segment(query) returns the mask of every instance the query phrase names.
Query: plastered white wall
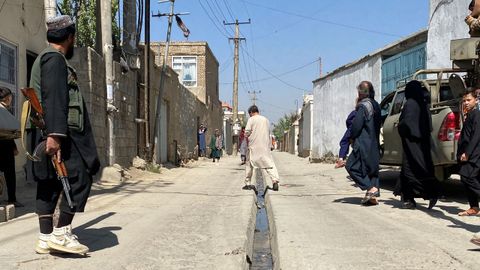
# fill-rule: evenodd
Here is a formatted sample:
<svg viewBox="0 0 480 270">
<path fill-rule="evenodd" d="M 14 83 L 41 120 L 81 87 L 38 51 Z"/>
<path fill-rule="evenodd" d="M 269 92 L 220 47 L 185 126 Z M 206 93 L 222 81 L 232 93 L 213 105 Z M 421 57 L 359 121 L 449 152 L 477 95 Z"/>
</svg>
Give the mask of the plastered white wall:
<svg viewBox="0 0 480 270">
<path fill-rule="evenodd" d="M 356 87 L 361 81 L 366 80 L 371 81 L 376 91 L 376 100 L 380 102 L 381 72 L 381 56 L 377 55 L 372 58 L 363 62 L 357 64 L 324 79 L 316 82 L 314 85 L 314 95 L 315 105 L 313 109 L 313 128 L 312 151 L 311 158 L 316 159 L 320 158 L 330 151 L 334 154 L 338 156 L 339 146 L 339 142 L 346 129 L 345 122 L 346 118 L 351 111 L 354 110 L 357 93 Z"/>
</svg>

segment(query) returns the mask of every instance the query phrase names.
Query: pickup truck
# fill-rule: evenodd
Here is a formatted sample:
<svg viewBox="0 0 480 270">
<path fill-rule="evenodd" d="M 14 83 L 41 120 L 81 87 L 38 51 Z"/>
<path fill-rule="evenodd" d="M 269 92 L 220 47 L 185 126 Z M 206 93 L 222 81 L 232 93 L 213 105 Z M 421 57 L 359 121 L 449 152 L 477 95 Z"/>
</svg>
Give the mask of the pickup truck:
<svg viewBox="0 0 480 270">
<path fill-rule="evenodd" d="M 431 99 L 430 109 L 432 117 L 432 130 L 431 134 L 432 156 L 435 168 L 435 176 L 440 180 L 446 180 L 452 173 L 457 173 L 458 169 L 456 158 L 457 145 L 464 120 L 462 110 L 461 97 L 468 87 L 480 88 L 480 38 L 465 38 L 467 39 L 451 40 L 450 57 L 453 67 L 444 69 L 430 70 L 420 70 L 412 78 L 422 82 L 429 91 Z M 405 100 L 404 86 L 399 86 L 395 92 L 387 96 L 380 104 L 382 112 L 382 128 L 380 141 L 382 157 L 380 163 L 384 165 L 392 165 L 399 166 L 402 162 L 402 145 L 398 130 L 399 117 Z"/>
<path fill-rule="evenodd" d="M 452 173 L 456 173 L 457 168 L 456 153 L 458 138 L 459 140 L 462 125 L 461 100 L 462 93 L 454 90 L 450 87 L 449 80 L 442 77 L 450 74 L 446 71 L 453 72 L 458 70 L 420 70 L 412 78 L 421 81 L 430 92 L 431 100 L 430 110 L 432 117 L 432 125 L 433 129 L 431 134 L 432 150 L 432 157 L 435 168 L 435 176 L 440 180 L 447 179 Z M 402 146 L 401 139 L 398 133 L 398 126 L 400 114 L 405 101 L 405 86 L 401 86 L 394 92 L 385 97 L 380 104 L 382 113 L 382 128 L 381 149 L 382 155 L 380 163 L 383 165 L 391 165 L 400 166 L 402 163 Z M 419 77 L 426 75 L 437 75 L 437 79 L 419 79 Z"/>
</svg>

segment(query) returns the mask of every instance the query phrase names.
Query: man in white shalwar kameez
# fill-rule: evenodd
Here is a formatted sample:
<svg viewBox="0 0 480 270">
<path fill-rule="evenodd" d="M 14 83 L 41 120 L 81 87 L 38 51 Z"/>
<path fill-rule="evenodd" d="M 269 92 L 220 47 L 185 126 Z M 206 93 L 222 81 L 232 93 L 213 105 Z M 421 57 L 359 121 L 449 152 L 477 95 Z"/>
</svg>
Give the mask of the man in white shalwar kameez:
<svg viewBox="0 0 480 270">
<path fill-rule="evenodd" d="M 247 110 L 250 116 L 245 129 L 245 133 L 248 138 L 249 142 L 248 148 L 249 152 L 247 159 L 245 185 L 242 189 L 251 189 L 256 190 L 255 185 L 250 184 L 254 168 L 258 168 L 264 170 L 271 180 L 273 185 L 273 190 L 278 191 L 279 176 L 271 153 L 271 149 L 272 143 L 270 133 L 270 124 L 268 119 L 260 114 L 257 106 L 253 105 Z"/>
</svg>

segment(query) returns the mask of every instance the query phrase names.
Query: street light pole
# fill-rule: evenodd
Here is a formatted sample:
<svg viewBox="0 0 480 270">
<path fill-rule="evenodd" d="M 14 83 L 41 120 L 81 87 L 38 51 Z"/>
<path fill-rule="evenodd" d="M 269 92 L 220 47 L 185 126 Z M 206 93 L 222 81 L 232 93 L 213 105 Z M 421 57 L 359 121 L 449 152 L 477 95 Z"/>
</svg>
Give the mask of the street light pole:
<svg viewBox="0 0 480 270">
<path fill-rule="evenodd" d="M 190 13 L 174 13 L 175 0 L 163 0 L 158 3 L 163 3 L 170 2 L 170 13 L 158 13 L 152 17 L 159 17 L 168 16 L 168 24 L 166 41 L 165 48 L 164 58 L 161 71 L 160 78 L 160 84 L 159 93 L 157 97 L 156 106 L 156 112 L 154 125 L 153 136 L 151 136 L 151 143 L 152 147 L 151 156 L 150 156 L 153 161 L 153 156 L 155 152 L 156 147 L 158 149 L 157 154 L 157 161 L 161 162 L 161 132 L 159 131 L 159 127 L 162 117 L 161 112 L 162 100 L 164 89 L 165 74 L 166 74 L 168 58 L 169 48 L 171 36 L 171 32 L 173 20 L 173 17 L 179 15 L 187 15 Z M 160 60 L 161 54 L 161 47 L 159 43 L 159 48 L 158 57 Z"/>
</svg>

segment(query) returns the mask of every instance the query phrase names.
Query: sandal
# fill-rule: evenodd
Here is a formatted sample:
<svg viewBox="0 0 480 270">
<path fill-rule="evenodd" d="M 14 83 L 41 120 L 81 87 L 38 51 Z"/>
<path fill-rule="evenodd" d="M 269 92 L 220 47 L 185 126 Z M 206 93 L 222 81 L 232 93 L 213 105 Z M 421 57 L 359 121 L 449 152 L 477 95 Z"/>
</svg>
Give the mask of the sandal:
<svg viewBox="0 0 480 270">
<path fill-rule="evenodd" d="M 471 208 L 469 209 L 458 213 L 458 216 L 474 216 L 478 215 L 480 211 L 479 209 Z"/>
</svg>

